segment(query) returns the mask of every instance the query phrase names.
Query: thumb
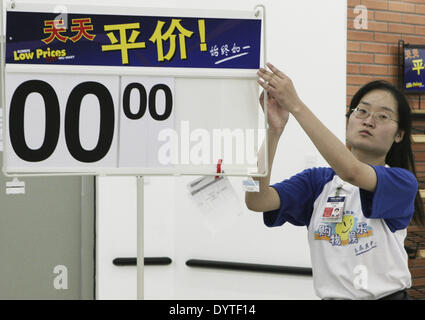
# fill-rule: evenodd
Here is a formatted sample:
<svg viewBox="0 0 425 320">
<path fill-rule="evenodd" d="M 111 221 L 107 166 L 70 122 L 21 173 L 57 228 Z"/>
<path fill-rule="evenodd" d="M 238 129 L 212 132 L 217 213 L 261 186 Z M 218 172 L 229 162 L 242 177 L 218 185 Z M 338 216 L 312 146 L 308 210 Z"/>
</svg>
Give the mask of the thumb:
<svg viewBox="0 0 425 320">
<path fill-rule="evenodd" d="M 264 112 L 264 91 L 262 91 L 262 92 L 259 99 L 260 100 L 260 104 Z"/>
</svg>

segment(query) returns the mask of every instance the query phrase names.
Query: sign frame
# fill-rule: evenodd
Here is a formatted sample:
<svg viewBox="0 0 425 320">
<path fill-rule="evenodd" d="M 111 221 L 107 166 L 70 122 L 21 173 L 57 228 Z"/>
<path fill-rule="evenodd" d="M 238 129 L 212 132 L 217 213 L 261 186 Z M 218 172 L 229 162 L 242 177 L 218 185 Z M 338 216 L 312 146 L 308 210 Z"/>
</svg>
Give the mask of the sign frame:
<svg viewBox="0 0 425 320">
<path fill-rule="evenodd" d="M 1 41 L 1 64 L 3 68 L 1 91 L 1 100 L 3 104 L 3 119 L 6 119 L 6 106 L 5 77 L 6 73 L 30 73 L 110 75 L 126 76 L 125 75 L 180 77 L 197 78 L 258 80 L 256 70 L 181 68 L 126 67 L 112 66 L 97 67 L 87 66 L 67 66 L 63 65 L 5 64 L 5 49 L 6 35 L 1 24 L 1 34 L 5 34 L 4 41 Z M 268 133 L 265 129 L 265 172 L 260 173 L 255 172 L 254 168 L 240 170 L 237 166 L 227 165 L 223 166 L 224 171 L 217 174 L 215 164 L 201 170 L 195 166 L 188 168 L 180 168 L 176 170 L 176 166 L 169 170 L 164 169 L 161 173 L 156 169 L 149 170 L 144 168 L 142 172 L 139 168 L 118 168 L 98 169 L 94 170 L 90 168 L 82 170 L 73 168 L 58 167 L 42 168 L 38 170 L 16 167 L 12 170 L 8 170 L 6 155 L 7 155 L 7 147 L 4 143 L 3 160 L 3 172 L 7 177 L 36 176 L 97 175 L 165 176 L 196 175 L 241 176 L 263 177 L 268 175 Z M 226 11 L 212 10 L 160 9 L 137 7 L 116 7 L 96 5 L 83 6 L 86 14 L 103 12 L 104 13 L 133 15 L 138 17 L 137 10 L 143 10 L 143 15 L 191 17 L 250 18 L 255 17 L 262 21 L 261 32 L 261 56 L 260 63 L 263 68 L 266 62 L 265 15 L 265 7 L 261 5 L 256 6 L 253 11 Z M 53 4 L 19 3 L 14 1 L 8 3 L 7 7 L 0 10 L 13 11 L 52 12 Z M 265 92 L 264 121 L 264 128 L 268 128 L 267 109 L 267 92 Z M 69 13 L 83 11 L 78 9 L 81 5 L 70 5 L 66 7 L 69 8 Z M 7 126 L 3 124 L 3 138 L 7 137 Z"/>
</svg>

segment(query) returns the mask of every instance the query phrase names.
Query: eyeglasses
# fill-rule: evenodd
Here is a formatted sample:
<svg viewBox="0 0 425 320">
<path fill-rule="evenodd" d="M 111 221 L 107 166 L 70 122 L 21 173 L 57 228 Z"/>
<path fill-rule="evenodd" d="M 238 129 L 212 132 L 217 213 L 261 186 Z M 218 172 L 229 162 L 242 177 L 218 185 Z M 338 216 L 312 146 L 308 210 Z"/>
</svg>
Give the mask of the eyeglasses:
<svg viewBox="0 0 425 320">
<path fill-rule="evenodd" d="M 399 121 L 395 120 L 390 117 L 390 115 L 385 112 L 373 112 L 372 115 L 376 123 L 383 124 L 390 122 L 388 121 L 393 121 L 397 123 L 399 123 Z M 356 107 L 353 111 L 353 114 L 357 117 L 355 118 L 364 119 L 368 118 L 371 114 L 371 112 L 364 108 L 360 107 Z"/>
</svg>

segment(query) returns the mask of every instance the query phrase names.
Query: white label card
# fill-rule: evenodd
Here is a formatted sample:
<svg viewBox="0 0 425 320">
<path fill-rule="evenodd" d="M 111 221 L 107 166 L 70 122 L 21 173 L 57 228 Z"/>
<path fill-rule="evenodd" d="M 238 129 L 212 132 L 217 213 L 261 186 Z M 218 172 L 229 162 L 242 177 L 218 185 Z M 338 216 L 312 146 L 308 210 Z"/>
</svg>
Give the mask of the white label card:
<svg viewBox="0 0 425 320">
<path fill-rule="evenodd" d="M 224 176 L 214 177 L 216 176 L 207 176 L 197 179 L 188 184 L 187 187 L 190 193 L 192 199 L 203 214 L 207 226 L 214 234 L 228 227 L 231 226 L 231 222 L 243 213 L 238 197 L 228 178 Z"/>
</svg>

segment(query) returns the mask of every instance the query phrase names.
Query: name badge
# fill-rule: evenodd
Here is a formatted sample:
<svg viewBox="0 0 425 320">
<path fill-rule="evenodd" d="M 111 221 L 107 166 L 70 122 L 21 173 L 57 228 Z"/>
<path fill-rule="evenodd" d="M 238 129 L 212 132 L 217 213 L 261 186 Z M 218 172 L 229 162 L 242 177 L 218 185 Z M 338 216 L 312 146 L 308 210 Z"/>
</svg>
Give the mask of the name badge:
<svg viewBox="0 0 425 320">
<path fill-rule="evenodd" d="M 345 196 L 337 196 L 333 197 L 329 197 L 328 199 L 322 216 L 322 220 L 328 222 L 335 222 L 337 223 L 342 222 L 343 212 L 345 200 Z"/>
</svg>

